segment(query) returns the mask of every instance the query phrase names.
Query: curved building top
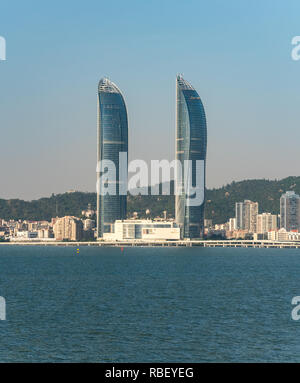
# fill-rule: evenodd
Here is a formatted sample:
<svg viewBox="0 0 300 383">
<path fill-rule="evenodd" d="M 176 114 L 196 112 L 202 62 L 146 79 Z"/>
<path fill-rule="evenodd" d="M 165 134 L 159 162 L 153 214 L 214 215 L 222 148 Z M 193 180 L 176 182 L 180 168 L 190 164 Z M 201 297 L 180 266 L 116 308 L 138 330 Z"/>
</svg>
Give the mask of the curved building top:
<svg viewBox="0 0 300 383">
<path fill-rule="evenodd" d="M 107 78 L 102 78 L 99 82 L 98 88 L 98 92 L 112 93 L 116 93 L 121 94 L 121 92 L 119 88 L 111 81 Z"/>
<path fill-rule="evenodd" d="M 191 90 L 195 91 L 195 90 L 190 83 L 187 82 L 182 76 L 183 75 L 178 75 L 177 78 L 178 85 L 180 86 L 181 90 Z"/>
</svg>

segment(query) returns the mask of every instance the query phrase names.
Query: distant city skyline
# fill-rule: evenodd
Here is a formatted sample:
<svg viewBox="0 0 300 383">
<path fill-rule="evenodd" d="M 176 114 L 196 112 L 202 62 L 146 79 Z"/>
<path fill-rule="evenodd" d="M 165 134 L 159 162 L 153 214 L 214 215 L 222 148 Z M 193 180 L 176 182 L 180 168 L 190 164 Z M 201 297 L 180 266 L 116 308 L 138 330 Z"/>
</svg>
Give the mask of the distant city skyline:
<svg viewBox="0 0 300 383">
<path fill-rule="evenodd" d="M 169 0 L 144 2 L 134 0 L 126 2 L 118 1 L 111 3 L 92 0 L 87 4 L 81 1 L 73 1 L 71 14 L 69 4 L 55 1 L 45 4 L 33 1 L 17 3 L 4 0 L 1 4 L 0 21 L 0 35 L 6 38 L 6 61 L 0 61 L 0 159 L 4 169 L 1 175 L 0 198 L 17 198 L 29 200 L 64 192 L 71 189 L 96 192 L 96 100 L 95 83 L 105 75 L 114 80 L 123 91 L 127 106 L 130 135 L 129 160 L 174 159 L 175 123 L 175 75 L 180 72 L 197 89 L 205 106 L 209 127 L 207 161 L 207 188 L 218 187 L 233 181 L 258 178 L 278 179 L 300 175 L 298 169 L 300 129 L 298 125 L 300 61 L 294 61 L 291 56 L 293 37 L 300 35 L 299 19 L 300 5 L 297 0 L 286 2 L 274 0 L 188 1 L 183 5 Z"/>
</svg>

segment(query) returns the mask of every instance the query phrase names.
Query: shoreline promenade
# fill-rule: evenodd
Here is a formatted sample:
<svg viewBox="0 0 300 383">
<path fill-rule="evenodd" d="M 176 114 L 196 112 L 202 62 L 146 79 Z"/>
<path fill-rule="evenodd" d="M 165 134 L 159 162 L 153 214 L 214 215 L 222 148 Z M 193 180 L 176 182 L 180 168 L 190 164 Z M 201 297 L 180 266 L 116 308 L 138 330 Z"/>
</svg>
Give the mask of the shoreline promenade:
<svg viewBox="0 0 300 383">
<path fill-rule="evenodd" d="M 84 246 L 103 247 L 176 247 L 219 247 L 226 248 L 224 247 L 235 248 L 300 248 L 300 241 L 283 241 L 261 240 L 195 240 L 165 241 L 139 241 L 93 241 L 89 242 L 71 241 L 67 242 L 51 241 L 24 241 L 4 242 L 0 242 L 0 246 L 58 246 L 67 247 L 71 246 L 80 247 Z"/>
</svg>

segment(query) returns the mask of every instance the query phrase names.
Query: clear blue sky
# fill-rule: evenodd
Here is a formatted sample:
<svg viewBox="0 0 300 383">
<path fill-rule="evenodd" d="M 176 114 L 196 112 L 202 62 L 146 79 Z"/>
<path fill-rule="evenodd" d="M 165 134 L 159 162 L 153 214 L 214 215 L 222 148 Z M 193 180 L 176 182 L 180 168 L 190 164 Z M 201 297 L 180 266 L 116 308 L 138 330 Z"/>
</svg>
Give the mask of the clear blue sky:
<svg viewBox="0 0 300 383">
<path fill-rule="evenodd" d="M 178 1 L 174 0 L 66 1 L 0 0 L 0 35 L 7 39 L 7 61 L 0 61 L 0 143 L 1 177 L 0 198 L 19 198 L 32 199 L 72 189 L 95 192 L 96 168 L 96 97 L 98 80 L 105 75 L 118 85 L 124 94 L 129 116 L 129 159 L 174 159 L 175 111 L 175 75 L 180 72 L 197 89 L 207 110 L 208 131 L 207 187 L 217 187 L 232 181 L 248 178 L 281 178 L 291 175 L 300 175 L 299 158 L 300 126 L 299 122 L 300 62 L 291 60 L 291 37 L 300 34 L 300 0 L 236 0 Z"/>
</svg>

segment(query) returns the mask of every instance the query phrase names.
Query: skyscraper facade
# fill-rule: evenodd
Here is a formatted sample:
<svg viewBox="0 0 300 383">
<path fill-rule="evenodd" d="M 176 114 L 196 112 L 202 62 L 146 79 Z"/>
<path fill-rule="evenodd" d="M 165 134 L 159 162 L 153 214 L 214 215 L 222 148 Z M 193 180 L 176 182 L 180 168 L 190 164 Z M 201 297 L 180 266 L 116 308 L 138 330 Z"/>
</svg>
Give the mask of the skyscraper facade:
<svg viewBox="0 0 300 383">
<path fill-rule="evenodd" d="M 122 95 L 116 84 L 105 78 L 100 80 L 98 87 L 97 149 L 97 234 L 98 238 L 102 237 L 104 232 L 111 232 L 115 221 L 121 219 L 125 219 L 127 211 L 127 164 L 128 142 L 128 123 L 126 106 Z M 105 167 L 101 168 L 100 164 L 108 160 L 112 162 L 115 166 L 115 180 L 107 181 L 102 176 L 109 170 Z M 107 194 L 103 192 L 110 181 L 115 189 L 115 193 Z M 120 165 L 120 156 L 123 156 L 123 161 L 125 158 L 125 167 Z"/>
<path fill-rule="evenodd" d="M 207 132 L 205 111 L 201 100 L 195 89 L 179 74 L 176 81 L 176 159 L 181 165 L 181 177 L 178 177 L 178 168 L 176 171 L 176 204 L 175 208 L 176 222 L 181 228 L 183 238 L 198 238 L 203 236 L 204 228 L 205 183 L 206 156 L 207 142 Z M 196 205 L 191 204 L 189 198 L 191 186 L 196 186 L 198 195 L 202 195 Z M 190 161 L 188 166 L 184 166 L 186 161 Z"/>
<path fill-rule="evenodd" d="M 246 230 L 250 232 L 251 233 L 256 233 L 257 227 L 258 204 L 257 202 L 253 202 L 249 200 L 245 200 L 244 202 L 240 202 L 236 203 L 235 207 L 236 211 L 236 217 L 237 229 L 242 230 Z"/>
<path fill-rule="evenodd" d="M 236 223 L 236 227 L 238 230 L 242 230 L 244 225 L 244 220 L 243 216 L 244 212 L 243 206 L 243 202 L 236 202 L 235 205 L 235 213 Z"/>
<path fill-rule="evenodd" d="M 280 227 L 285 229 L 288 231 L 296 230 L 300 230 L 300 197 L 293 191 L 288 191 L 280 197 Z"/>
<path fill-rule="evenodd" d="M 266 233 L 270 231 L 276 231 L 277 229 L 277 215 L 274 215 L 270 213 L 263 213 L 257 215 L 257 223 L 256 232 L 260 234 L 262 234 Z"/>
</svg>

